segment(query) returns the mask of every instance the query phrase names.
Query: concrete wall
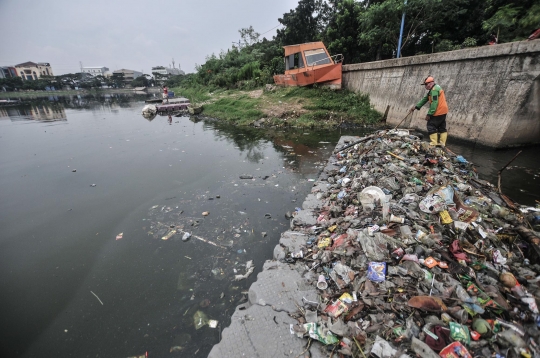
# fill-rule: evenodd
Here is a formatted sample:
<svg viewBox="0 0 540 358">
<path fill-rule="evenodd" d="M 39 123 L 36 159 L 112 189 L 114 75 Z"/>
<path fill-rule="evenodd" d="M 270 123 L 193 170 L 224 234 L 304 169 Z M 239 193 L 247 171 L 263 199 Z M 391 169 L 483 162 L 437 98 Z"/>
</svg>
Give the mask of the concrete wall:
<svg viewBox="0 0 540 358">
<path fill-rule="evenodd" d="M 540 143 L 540 40 L 533 40 L 459 50 L 455 51 L 374 62 L 347 65 L 343 66 L 343 87 L 353 91 L 369 94 L 375 109 L 383 113 L 389 108 L 387 123 L 395 126 L 406 116 L 407 110 L 424 96 L 426 91 L 421 84 L 427 75 L 432 75 L 445 92 L 449 108 L 447 119 L 447 127 L 449 131 L 449 142 L 455 137 L 494 147 L 504 147 L 536 143 Z M 418 128 L 425 131 L 425 117 L 428 104 L 403 123 L 402 127 Z"/>
</svg>

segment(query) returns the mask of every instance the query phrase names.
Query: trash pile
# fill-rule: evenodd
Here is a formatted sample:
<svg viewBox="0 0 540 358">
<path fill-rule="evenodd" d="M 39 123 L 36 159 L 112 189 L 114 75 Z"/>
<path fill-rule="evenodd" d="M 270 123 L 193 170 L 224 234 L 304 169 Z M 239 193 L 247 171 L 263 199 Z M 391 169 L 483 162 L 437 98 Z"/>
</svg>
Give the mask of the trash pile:
<svg viewBox="0 0 540 358">
<path fill-rule="evenodd" d="M 490 183 L 478 178 L 473 164 L 447 148 L 433 147 L 404 130 L 381 131 L 344 146 L 336 152 L 334 166 L 328 166 L 312 192 L 321 203 L 315 225 L 294 227 L 310 236 L 301 252 L 289 252 L 285 261 L 306 268 L 306 277 L 319 291 L 319 302 L 305 302 L 291 331 L 298 336 L 316 340 L 325 345 L 328 355 L 362 357 L 500 357 L 540 357 L 540 317 L 536 299 L 540 296 L 540 245 L 539 208 L 518 206 Z"/>
</svg>

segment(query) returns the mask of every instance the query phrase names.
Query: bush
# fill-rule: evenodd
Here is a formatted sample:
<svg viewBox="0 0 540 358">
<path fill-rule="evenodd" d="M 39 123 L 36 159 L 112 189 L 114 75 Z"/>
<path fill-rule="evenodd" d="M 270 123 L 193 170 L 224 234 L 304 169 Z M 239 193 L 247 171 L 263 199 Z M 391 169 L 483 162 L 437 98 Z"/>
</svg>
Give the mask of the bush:
<svg viewBox="0 0 540 358">
<path fill-rule="evenodd" d="M 462 44 L 463 49 L 464 48 L 469 47 L 473 47 L 477 46 L 477 40 L 473 38 L 469 37 L 467 37 Z"/>
</svg>

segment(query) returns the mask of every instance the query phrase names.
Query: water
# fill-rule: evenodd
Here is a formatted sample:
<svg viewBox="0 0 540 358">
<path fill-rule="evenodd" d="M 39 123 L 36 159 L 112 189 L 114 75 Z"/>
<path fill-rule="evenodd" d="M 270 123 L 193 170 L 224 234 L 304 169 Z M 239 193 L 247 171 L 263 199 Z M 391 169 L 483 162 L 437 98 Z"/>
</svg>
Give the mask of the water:
<svg viewBox="0 0 540 358">
<path fill-rule="evenodd" d="M 192 122 L 186 117 L 173 117 L 172 123 L 159 116 L 149 123 L 140 114 L 143 97 L 110 96 L 97 98 L 51 98 L 26 107 L 0 109 L 0 261 L 1 309 L 0 350 L 4 357 L 125 357 L 147 353 L 150 357 L 207 355 L 220 336 L 220 330 L 227 326 L 235 306 L 246 299 L 246 292 L 289 224 L 284 214 L 300 206 L 341 135 L 362 133 L 265 130 L 237 128 L 213 121 Z M 538 197 L 538 166 L 533 149 L 526 149 L 503 175 L 503 190 L 507 195 L 530 206 Z M 517 151 L 494 152 L 457 144 L 452 149 L 478 164 L 481 176 L 496 183 L 497 172 Z M 220 323 L 217 328 L 203 327 L 195 330 L 194 317 L 198 310 Z M 245 274 L 247 260 L 254 260 L 255 272 L 246 280 L 233 282 L 234 275 Z M 181 232 L 163 241 L 171 226 L 194 235 L 184 243 Z M 252 175 L 254 179 L 239 179 L 239 175 Z"/>
</svg>

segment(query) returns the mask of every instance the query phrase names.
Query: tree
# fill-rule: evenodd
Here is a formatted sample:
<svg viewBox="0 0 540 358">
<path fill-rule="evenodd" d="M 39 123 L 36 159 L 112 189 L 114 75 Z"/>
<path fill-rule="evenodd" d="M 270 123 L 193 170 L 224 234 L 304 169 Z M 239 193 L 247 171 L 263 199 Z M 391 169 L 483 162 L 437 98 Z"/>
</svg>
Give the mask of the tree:
<svg viewBox="0 0 540 358">
<path fill-rule="evenodd" d="M 511 34 L 513 29 L 517 24 L 517 16 L 521 9 L 510 4 L 500 8 L 492 17 L 487 20 L 483 22 L 483 29 L 490 32 L 496 32 L 498 38 L 500 38 L 502 30 L 503 35 L 502 37 L 506 40 L 510 40 Z"/>
<path fill-rule="evenodd" d="M 329 6 L 324 0 L 300 0 L 296 9 L 292 10 L 288 13 L 284 14 L 282 18 L 277 19 L 285 28 L 277 30 L 276 39 L 281 45 L 291 45 L 320 40 L 322 34 L 325 29 L 328 19 Z"/>
<path fill-rule="evenodd" d="M 113 73 L 111 77 L 111 81 L 114 87 L 119 88 L 120 88 L 124 87 L 125 83 L 125 77 L 124 73 Z"/>
<path fill-rule="evenodd" d="M 243 28 L 238 31 L 239 32 L 244 44 L 248 46 L 250 46 L 257 42 L 260 36 L 260 34 L 254 31 L 253 27 L 251 26 L 248 28 Z"/>
<path fill-rule="evenodd" d="M 143 75 L 134 79 L 131 84 L 133 88 L 134 87 L 145 87 L 149 86 L 149 80 Z"/>
<path fill-rule="evenodd" d="M 23 88 L 23 81 L 21 77 L 12 77 L 10 78 L 4 78 L 0 79 L 0 87 L 4 87 L 7 91 L 12 91 Z"/>
<path fill-rule="evenodd" d="M 344 63 L 351 63 L 360 62 L 362 58 L 361 48 L 358 44 L 358 31 L 360 27 L 359 17 L 361 10 L 360 4 L 353 0 L 343 0 L 337 2 L 335 11 L 332 11 L 332 15 L 323 37 L 325 43 L 328 50 L 331 54 L 336 54 L 341 53 L 344 57 Z"/>
</svg>

